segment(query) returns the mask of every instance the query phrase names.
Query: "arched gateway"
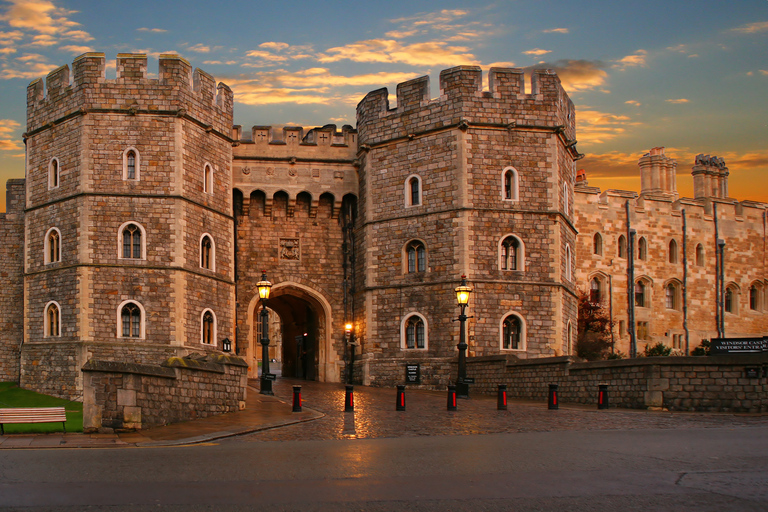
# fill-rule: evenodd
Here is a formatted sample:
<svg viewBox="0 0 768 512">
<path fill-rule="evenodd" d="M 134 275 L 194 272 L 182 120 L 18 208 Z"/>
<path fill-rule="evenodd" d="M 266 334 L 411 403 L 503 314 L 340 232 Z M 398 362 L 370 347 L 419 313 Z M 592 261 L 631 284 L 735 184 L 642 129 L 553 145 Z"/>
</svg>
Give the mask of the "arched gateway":
<svg viewBox="0 0 768 512">
<path fill-rule="evenodd" d="M 282 376 L 287 377 L 328 382 L 340 382 L 343 363 L 339 358 L 337 351 L 332 349 L 331 325 L 333 325 L 331 308 L 329 303 L 319 292 L 299 283 L 289 281 L 274 284 L 266 307 L 279 317 L 280 329 L 270 329 L 271 333 L 279 333 L 279 339 L 274 339 L 270 333 L 270 346 L 277 348 L 270 353 L 280 355 L 280 362 L 272 370 L 281 370 Z M 247 319 L 249 343 L 246 356 L 251 368 L 250 377 L 255 378 L 257 374 L 257 364 L 261 359 L 261 349 L 259 323 L 259 317 L 262 306 L 257 294 L 250 300 Z"/>
</svg>

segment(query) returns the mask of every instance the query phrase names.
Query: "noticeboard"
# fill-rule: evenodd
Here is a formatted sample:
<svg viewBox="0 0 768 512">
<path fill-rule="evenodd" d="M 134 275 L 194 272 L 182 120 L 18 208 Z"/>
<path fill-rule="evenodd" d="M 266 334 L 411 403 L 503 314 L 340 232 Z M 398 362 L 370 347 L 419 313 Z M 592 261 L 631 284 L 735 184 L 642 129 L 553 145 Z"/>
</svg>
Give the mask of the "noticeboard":
<svg viewBox="0 0 768 512">
<path fill-rule="evenodd" d="M 407 363 L 405 370 L 405 380 L 406 384 L 420 384 L 420 363 Z"/>
<path fill-rule="evenodd" d="M 742 338 L 713 338 L 711 341 L 711 354 L 715 355 L 722 354 L 741 354 L 760 353 L 768 351 L 768 338 L 764 337 L 756 337 L 750 338 L 744 337 Z"/>
</svg>

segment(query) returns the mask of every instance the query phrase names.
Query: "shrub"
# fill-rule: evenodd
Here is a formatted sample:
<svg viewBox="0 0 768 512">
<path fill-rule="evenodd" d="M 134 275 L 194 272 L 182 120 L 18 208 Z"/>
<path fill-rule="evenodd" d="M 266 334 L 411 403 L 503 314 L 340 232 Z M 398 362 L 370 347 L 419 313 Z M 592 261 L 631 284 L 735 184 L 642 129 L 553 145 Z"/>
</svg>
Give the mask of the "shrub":
<svg viewBox="0 0 768 512">
<path fill-rule="evenodd" d="M 669 347 L 668 347 L 661 342 L 656 343 L 658 344 L 651 346 L 646 344 L 644 351 L 644 356 L 648 357 L 669 356 L 673 350 Z"/>
<path fill-rule="evenodd" d="M 702 340 L 700 345 L 692 350 L 691 353 L 692 356 L 709 356 L 711 352 L 710 340 L 706 339 Z"/>
</svg>

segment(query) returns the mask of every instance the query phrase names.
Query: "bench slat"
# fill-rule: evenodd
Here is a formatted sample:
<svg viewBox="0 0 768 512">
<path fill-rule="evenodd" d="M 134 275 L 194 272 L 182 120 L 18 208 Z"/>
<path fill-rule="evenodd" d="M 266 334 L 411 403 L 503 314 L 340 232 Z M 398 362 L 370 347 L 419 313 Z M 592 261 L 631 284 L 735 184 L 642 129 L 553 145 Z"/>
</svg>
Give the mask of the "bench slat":
<svg viewBox="0 0 768 512">
<path fill-rule="evenodd" d="M 37 423 L 66 422 L 66 412 L 64 407 L 49 407 L 47 408 L 4 408 L 0 409 L 0 427 L 4 424 Z"/>
</svg>

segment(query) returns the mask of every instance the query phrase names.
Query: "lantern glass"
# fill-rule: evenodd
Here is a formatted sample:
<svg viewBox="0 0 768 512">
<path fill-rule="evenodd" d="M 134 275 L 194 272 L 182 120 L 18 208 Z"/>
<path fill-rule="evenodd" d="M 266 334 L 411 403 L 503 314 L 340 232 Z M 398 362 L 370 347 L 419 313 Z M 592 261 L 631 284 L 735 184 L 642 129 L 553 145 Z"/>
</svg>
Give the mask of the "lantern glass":
<svg viewBox="0 0 768 512">
<path fill-rule="evenodd" d="M 351 323 L 347 323 L 346 325 L 345 323 L 345 330 L 346 334 L 347 334 L 351 333 L 353 326 Z"/>
<path fill-rule="evenodd" d="M 261 279 L 257 284 L 257 287 L 260 299 L 265 300 L 269 298 L 272 283 L 267 280 L 266 272 L 263 272 Z"/>
<path fill-rule="evenodd" d="M 466 280 L 466 276 L 462 275 L 462 279 L 460 285 L 454 289 L 457 297 L 457 302 L 459 306 L 464 306 L 468 305 L 469 299 L 472 289 L 467 285 Z"/>
</svg>

